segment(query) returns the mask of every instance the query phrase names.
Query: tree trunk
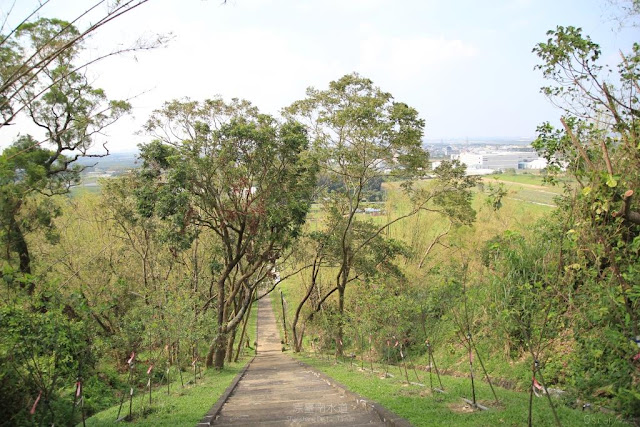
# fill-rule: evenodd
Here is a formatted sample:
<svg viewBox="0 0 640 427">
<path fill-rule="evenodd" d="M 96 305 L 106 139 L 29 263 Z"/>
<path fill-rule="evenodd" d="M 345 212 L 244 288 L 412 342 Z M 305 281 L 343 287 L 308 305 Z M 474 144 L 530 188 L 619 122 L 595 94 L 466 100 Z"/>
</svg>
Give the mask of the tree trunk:
<svg viewBox="0 0 640 427">
<path fill-rule="evenodd" d="M 212 367 L 213 363 L 214 356 L 215 350 L 215 341 L 210 344 L 205 361 L 205 366 L 208 368 Z"/>
<path fill-rule="evenodd" d="M 304 297 L 297 306 L 295 314 L 292 325 L 292 331 L 294 346 L 294 352 L 299 353 L 301 350 L 302 341 L 302 337 L 303 333 L 300 333 L 300 337 L 298 337 L 297 326 L 299 320 L 299 316 L 303 307 L 306 302 L 310 297 L 313 291 L 316 287 L 317 279 L 320 269 L 320 263 L 319 259 L 316 259 L 313 266 L 311 282 L 307 292 Z"/>
<path fill-rule="evenodd" d="M 295 353 L 297 353 L 301 352 L 301 345 L 302 341 L 301 336 L 299 339 L 298 337 L 297 326 L 298 316 L 296 315 L 292 324 L 292 329 L 293 349 Z"/>
<path fill-rule="evenodd" d="M 19 226 L 15 218 L 11 218 L 10 225 L 10 238 L 12 242 L 12 246 L 13 250 L 17 252 L 19 259 L 19 268 L 21 273 L 31 274 L 30 261 L 31 263 L 28 247 L 24 235 Z"/>
<path fill-rule="evenodd" d="M 9 223 L 9 235 L 8 237 L 10 241 L 9 246 L 18 254 L 19 260 L 19 269 L 22 274 L 31 274 L 31 259 L 26 240 L 22 231 L 16 219 L 12 216 Z M 29 294 L 34 293 L 34 283 L 30 281 L 28 284 L 22 283 L 21 286 L 26 289 Z"/>
<path fill-rule="evenodd" d="M 232 361 L 233 357 L 233 349 L 236 335 L 237 327 L 234 327 L 232 330 L 228 335 L 226 351 L 226 360 L 229 364 Z"/>
<path fill-rule="evenodd" d="M 297 345 L 298 350 L 296 351 L 298 352 L 302 351 L 302 345 L 305 329 L 305 324 L 303 324 L 299 333 L 298 342 L 296 343 Z"/>
<path fill-rule="evenodd" d="M 225 316 L 225 305 L 226 301 L 224 276 L 218 280 L 216 285 L 218 293 L 217 306 L 217 336 L 210 346 L 205 363 L 207 368 L 213 366 L 220 371 L 224 366 L 226 345 Z"/>
<path fill-rule="evenodd" d="M 341 285 L 338 289 L 339 297 L 339 304 L 338 309 L 339 315 L 337 332 L 336 353 L 338 357 L 343 356 L 343 347 L 344 323 L 343 319 L 344 311 L 344 301 L 345 287 Z"/>
<path fill-rule="evenodd" d="M 207 368 L 213 367 L 220 370 L 224 367 L 224 363 L 226 354 L 226 334 L 221 334 L 219 329 L 219 333 L 215 340 L 212 343 L 209 348 L 205 364 Z"/>
<path fill-rule="evenodd" d="M 215 350 L 214 367 L 214 368 L 218 370 L 222 370 L 224 368 L 224 364 L 226 352 L 226 347 L 222 344 L 221 343 L 221 347 Z"/>
<path fill-rule="evenodd" d="M 282 313 L 282 317 L 284 336 L 284 344 L 287 345 L 288 343 L 287 327 L 286 320 L 286 316 L 285 303 L 282 291 L 280 291 L 281 301 Z"/>
<path fill-rule="evenodd" d="M 234 363 L 238 361 L 241 349 L 242 346 L 244 341 L 246 330 L 247 325 L 249 321 L 253 304 L 253 298 L 252 296 L 252 301 L 248 308 L 241 332 L 240 340 L 238 344 L 237 349 L 234 360 Z M 254 290 L 254 294 L 257 294 L 257 288 L 255 292 Z M 248 338 L 247 341 L 248 343 Z"/>
</svg>

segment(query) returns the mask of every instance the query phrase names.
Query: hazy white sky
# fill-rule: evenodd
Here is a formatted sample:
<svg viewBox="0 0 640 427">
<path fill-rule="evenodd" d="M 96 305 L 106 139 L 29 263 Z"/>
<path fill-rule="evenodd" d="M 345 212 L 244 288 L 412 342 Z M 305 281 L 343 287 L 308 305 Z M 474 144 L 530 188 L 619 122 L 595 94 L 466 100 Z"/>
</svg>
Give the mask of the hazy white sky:
<svg viewBox="0 0 640 427">
<path fill-rule="evenodd" d="M 398 100 L 415 107 L 426 120 L 426 139 L 477 137 L 532 137 L 539 122 L 557 119 L 558 113 L 538 91 L 543 82 L 538 71 L 532 69 L 538 60 L 531 51 L 535 44 L 546 39 L 545 32 L 559 25 L 579 26 L 602 46 L 604 57 L 614 64 L 618 61 L 618 48 L 628 51 L 633 41 L 639 41 L 639 28 L 622 28 L 611 18 L 617 14 L 606 0 L 232 0 L 223 5 L 220 0 L 151 0 L 147 4 L 104 27 L 89 43 L 92 54 L 146 35 L 172 32 L 175 37 L 166 48 L 105 61 L 90 69 L 96 86 L 103 87 L 111 98 L 123 98 L 146 92 L 133 101 L 135 118 L 119 122 L 108 130 L 109 146 L 116 151 L 129 151 L 146 138 L 134 134 L 152 110 L 167 100 L 183 97 L 202 99 L 219 94 L 226 98 L 237 97 L 249 99 L 264 112 L 275 114 L 284 106 L 303 97 L 307 86 L 325 88 L 330 81 L 355 71 L 367 77 Z M 70 20 L 90 1 L 52 0 L 40 14 Z M 0 132 L 0 145 L 5 146 L 23 129 L 13 125 Z M 30 0 L 18 0 L 13 16 L 17 18 L 37 2 Z M 0 0 L 3 14 L 13 1 Z"/>
</svg>

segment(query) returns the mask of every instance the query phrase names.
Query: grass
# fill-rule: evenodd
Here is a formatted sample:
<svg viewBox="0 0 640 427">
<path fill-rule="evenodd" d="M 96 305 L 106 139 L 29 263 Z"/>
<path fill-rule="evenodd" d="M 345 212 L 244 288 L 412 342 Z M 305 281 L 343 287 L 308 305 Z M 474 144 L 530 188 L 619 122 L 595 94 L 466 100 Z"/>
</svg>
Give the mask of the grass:
<svg viewBox="0 0 640 427">
<path fill-rule="evenodd" d="M 251 311 L 249 321 L 247 325 L 246 336 L 249 340 L 249 342 L 253 347 L 255 342 L 257 342 L 257 323 L 258 303 L 254 301 Z"/>
<path fill-rule="evenodd" d="M 92 194 L 97 195 L 101 193 L 101 188 L 98 186 L 90 186 L 80 185 L 71 188 L 70 195 L 72 198 L 77 197 L 81 197 L 86 194 Z"/>
<path fill-rule="evenodd" d="M 333 378 L 355 392 L 378 403 L 408 420 L 415 426 L 482 426 L 498 424 L 518 426 L 527 424 L 529 397 L 528 393 L 512 391 L 495 387 L 500 403 L 496 405 L 489 387 L 485 382 L 480 380 L 480 370 L 476 375 L 476 391 L 478 402 L 490 408 L 488 411 L 472 411 L 466 407 L 462 397 L 471 398 L 470 379 L 445 376 L 441 376 L 446 393 L 431 393 L 429 389 L 429 373 L 419 372 L 420 378 L 425 387 L 406 384 L 397 367 L 390 368 L 395 378 L 382 378 L 381 374 L 372 374 L 368 371 L 361 371 L 355 362 L 352 368 L 348 363 L 341 364 L 312 357 L 296 355 L 296 357 Z M 563 426 L 581 426 L 586 424 L 611 425 L 627 425 L 613 416 L 600 413 L 584 412 L 564 406 L 559 400 L 554 398 L 554 404 L 561 422 Z M 547 399 L 534 397 L 533 425 L 554 425 L 554 418 Z M 415 381 L 415 374 L 409 370 L 410 380 Z M 435 385 L 437 381 L 434 373 L 433 380 Z M 375 369 L 380 369 L 377 363 Z"/>
<path fill-rule="evenodd" d="M 190 384 L 182 388 L 179 378 L 172 382 L 169 395 L 165 386 L 157 387 L 152 391 L 152 402 L 149 406 L 149 394 L 144 390 L 136 390 L 134 395 L 132 408 L 133 420 L 127 424 L 139 426 L 193 426 L 198 423 L 219 398 L 235 377 L 243 368 L 254 353 L 244 348 L 238 363 L 227 363 L 222 371 L 211 369 L 204 371 L 202 379 L 199 379 L 196 385 Z M 86 420 L 87 426 L 102 426 L 113 425 L 117 417 L 119 404 L 94 415 Z M 254 303 L 247 328 L 246 333 L 251 345 L 256 341 L 257 323 L 257 303 Z M 120 417 L 128 414 L 129 406 L 128 400 L 125 400 Z M 185 374 L 185 382 L 191 378 L 189 371 Z"/>
<path fill-rule="evenodd" d="M 539 205 L 550 207 L 556 206 L 555 198 L 561 194 L 563 190 L 561 186 L 551 186 L 543 182 L 543 177 L 539 175 L 519 174 L 501 174 L 499 175 L 491 175 L 484 177 L 482 181 L 484 185 L 489 185 L 497 183 L 503 184 L 508 193 L 507 198 L 528 204 Z"/>
<path fill-rule="evenodd" d="M 364 374 L 359 372 L 352 378 L 341 379 L 340 375 L 351 375 L 340 370 L 341 365 L 335 366 L 330 362 L 325 363 L 326 373 L 351 387 L 353 381 L 353 390 L 359 392 L 408 418 L 417 425 L 432 424 L 433 420 L 419 417 L 425 411 L 441 425 L 483 425 L 494 423 L 521 425 L 527 423 L 528 393 L 522 391 L 528 389 L 530 378 L 530 362 L 524 357 L 506 355 L 500 331 L 482 329 L 477 332 L 477 337 L 485 337 L 478 345 L 490 375 L 510 383 L 516 390 L 503 390 L 505 407 L 491 415 L 486 413 L 456 414 L 462 403 L 460 397 L 470 395 L 469 381 L 464 378 L 447 377 L 453 392 L 446 396 L 435 396 L 443 399 L 438 405 L 420 401 L 426 399 L 435 400 L 424 388 L 402 385 L 402 381 L 391 388 L 385 388 L 394 381 L 380 380 L 373 376 L 363 381 Z M 494 211 L 486 202 L 486 195 L 479 186 L 474 191 L 473 207 L 478 212 L 474 225 L 453 228 L 444 241 L 449 246 L 456 245 L 472 266 L 471 283 L 483 283 L 482 276 L 485 272 L 480 259 L 480 254 L 485 242 L 507 230 L 530 234 L 529 226 L 555 210 L 554 198 L 562 192 L 562 188 L 544 185 L 541 175 L 496 175 L 509 191 L 500 210 Z M 418 261 L 426 251 L 435 236 L 445 228 L 447 222 L 434 213 L 422 213 L 393 225 L 385 232 L 387 236 L 405 242 L 416 255 L 399 261 L 411 287 L 429 289 L 431 285 L 429 269 L 448 265 L 452 250 L 438 247 L 430 252 L 423 267 L 418 267 Z M 434 348 L 439 367 L 464 377 L 469 368 L 455 333 L 456 324 L 446 317 L 434 327 L 430 327 L 428 333 L 438 345 Z M 386 191 L 385 215 L 378 217 L 359 215 L 359 219 L 381 224 L 409 210 L 410 204 L 394 182 L 388 182 L 383 184 Z M 279 285 L 287 301 L 287 325 L 290 330 L 295 308 L 305 288 L 305 281 L 297 274 Z M 616 418 L 582 413 L 563 405 L 560 409 L 563 425 L 582 425 L 586 423 L 599 423 L 616 424 Z M 553 425 L 554 421 L 546 399 L 535 399 L 534 423 L 540 425 Z M 353 284 L 347 289 L 347 307 L 353 307 L 353 299 L 364 290 Z M 427 365 L 427 352 L 416 349 L 410 356 L 417 364 Z M 279 295 L 274 295 L 272 302 L 281 329 L 282 310 Z M 334 271 L 326 268 L 319 276 L 321 284 L 333 283 Z M 491 400 L 491 394 L 486 384 L 479 384 L 479 400 Z M 487 313 L 486 306 L 476 308 L 480 326 L 485 324 Z M 315 332 L 312 325 L 306 329 L 305 339 L 313 337 Z M 354 349 L 347 330 L 347 353 Z M 479 300 L 483 303 L 491 299 L 482 294 Z M 496 181 L 491 177 L 484 180 L 485 185 Z M 418 185 L 430 186 L 430 180 Z M 316 210 L 313 217 L 318 218 L 321 214 Z M 335 302 L 333 296 L 328 303 Z"/>
<path fill-rule="evenodd" d="M 238 363 L 230 363 L 220 372 L 211 369 L 204 373 L 203 379 L 198 381 L 197 385 L 188 385 L 181 389 L 179 381 L 173 383 L 170 395 L 166 391 L 166 387 L 158 388 L 152 392 L 152 403 L 150 407 L 148 393 L 137 392 L 133 399 L 133 420 L 129 424 L 140 426 L 192 426 L 198 423 L 248 361 L 244 360 Z M 87 426 L 100 426 L 113 425 L 118 414 L 119 404 L 86 419 Z M 129 404 L 125 399 L 121 415 L 128 414 Z"/>
<path fill-rule="evenodd" d="M 508 174 L 497 174 L 487 175 L 483 178 L 485 182 L 490 182 L 494 180 L 524 184 L 541 186 L 544 185 L 543 176 L 538 174 Z"/>
<path fill-rule="evenodd" d="M 276 323 L 278 326 L 281 342 L 285 343 L 285 331 L 283 326 L 282 309 L 282 301 L 280 292 L 281 290 L 286 301 L 285 306 L 287 326 L 288 330 L 291 330 L 291 322 L 293 318 L 293 314 L 296 309 L 288 297 L 288 288 L 280 286 L 280 291 L 274 291 L 269 295 L 271 306 L 276 318 Z M 287 335 L 288 340 L 292 339 Z M 286 347 L 284 343 L 282 347 Z"/>
</svg>

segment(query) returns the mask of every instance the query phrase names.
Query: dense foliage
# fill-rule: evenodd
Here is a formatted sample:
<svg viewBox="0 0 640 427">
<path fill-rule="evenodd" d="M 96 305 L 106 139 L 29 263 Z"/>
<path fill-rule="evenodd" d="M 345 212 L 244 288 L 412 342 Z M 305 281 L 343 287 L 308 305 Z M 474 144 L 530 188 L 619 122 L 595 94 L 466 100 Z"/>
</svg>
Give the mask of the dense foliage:
<svg viewBox="0 0 640 427">
<path fill-rule="evenodd" d="M 549 123 L 539 126 L 535 148 L 549 161 L 545 180 L 564 187 L 552 214 L 513 200 L 503 183 L 484 186 L 457 161 L 444 162 L 432 171 L 422 141 L 425 123 L 417 111 L 358 74 L 347 74 L 284 109 L 282 119 L 263 114 L 247 100 L 172 100 L 157 109 L 143 126 L 149 141 L 140 146 L 140 167 L 123 176 L 101 182 L 101 194 L 68 197 L 82 170 L 75 162 L 87 154 L 95 136 L 131 109 L 127 102 L 110 100 L 75 66 L 86 33 L 61 20 L 43 19 L 23 24 L 0 43 L 3 127 L 22 113 L 47 133 L 43 142 L 23 135 L 0 154 L 0 241 L 3 251 L 0 291 L 0 419 L 5 425 L 66 424 L 80 421 L 79 397 L 86 414 L 115 403 L 131 390 L 206 366 L 221 369 L 248 345 L 245 329 L 253 301 L 280 286 L 290 304 L 283 311 L 294 349 L 357 356 L 371 363 L 432 365 L 434 354 L 447 371 L 464 372 L 474 355 L 485 355 L 489 371 L 514 387 L 533 392 L 537 382 L 567 390 L 561 403 L 596 402 L 628 417 L 640 417 L 640 204 L 637 193 L 640 182 L 640 87 L 640 44 L 623 54 L 615 78 L 600 63 L 600 48 L 575 27 L 559 27 L 533 50 L 541 60 L 539 68 L 551 84 L 542 91 L 565 111 L 558 130 Z"/>
<path fill-rule="evenodd" d="M 638 348 L 635 344 L 640 336 L 640 206 L 636 193 L 640 184 L 640 86 L 640 45 L 635 43 L 630 53 L 621 55 L 617 79 L 608 76 L 600 62 L 600 47 L 574 27 L 559 27 L 549 32 L 549 42 L 539 44 L 534 51 L 544 61 L 540 68 L 553 85 L 542 89 L 554 101 L 565 106 L 561 130 L 555 130 L 548 122 L 540 127 L 536 147 L 554 166 L 554 173 L 562 165 L 577 180 L 577 186 L 567 190 L 558 219 L 563 224 L 562 249 L 560 262 L 567 288 L 563 294 L 567 300 L 566 310 L 570 310 L 575 343 L 572 365 L 575 369 L 572 380 L 577 388 L 586 392 L 615 396 L 620 409 L 625 409 L 636 416 L 640 415 L 639 377 L 636 356 Z"/>
</svg>

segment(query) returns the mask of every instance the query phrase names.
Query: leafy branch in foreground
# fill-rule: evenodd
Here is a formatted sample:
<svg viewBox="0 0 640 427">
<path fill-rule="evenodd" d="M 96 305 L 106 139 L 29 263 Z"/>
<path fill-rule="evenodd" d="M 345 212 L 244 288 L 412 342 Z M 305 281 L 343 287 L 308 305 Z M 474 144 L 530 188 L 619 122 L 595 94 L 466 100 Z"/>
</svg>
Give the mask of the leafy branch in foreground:
<svg viewBox="0 0 640 427">
<path fill-rule="evenodd" d="M 564 200 L 560 201 L 562 222 L 570 225 L 562 237 L 563 271 L 565 282 L 571 282 L 563 296 L 575 306 L 574 330 L 577 348 L 574 363 L 585 370 L 575 377 L 577 388 L 586 394 L 604 388 L 628 414 L 638 415 L 638 372 L 631 361 L 638 351 L 633 341 L 640 336 L 640 204 L 637 195 L 640 184 L 640 44 L 634 43 L 629 53 L 621 52 L 616 75 L 601 63 L 601 48 L 576 27 L 559 27 L 549 32 L 547 42 L 538 44 L 533 50 L 542 61 L 538 68 L 552 84 L 541 89 L 564 113 L 559 130 L 547 122 L 539 126 L 535 148 L 549 161 L 551 177 L 566 170 L 577 183 L 566 188 Z"/>
</svg>

